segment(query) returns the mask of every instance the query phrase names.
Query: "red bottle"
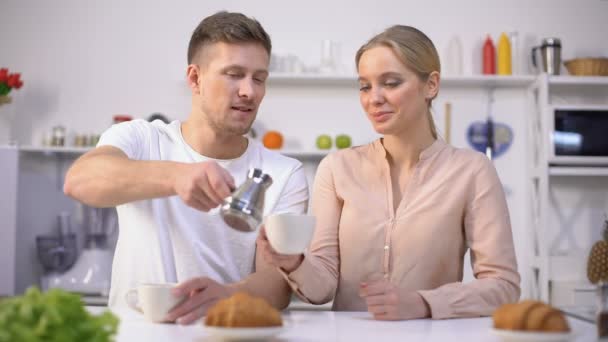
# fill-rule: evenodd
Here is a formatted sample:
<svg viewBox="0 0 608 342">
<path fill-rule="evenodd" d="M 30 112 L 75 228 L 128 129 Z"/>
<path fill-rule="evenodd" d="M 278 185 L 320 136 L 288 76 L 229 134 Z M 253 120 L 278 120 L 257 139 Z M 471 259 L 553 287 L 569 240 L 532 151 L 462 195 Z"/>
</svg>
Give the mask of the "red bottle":
<svg viewBox="0 0 608 342">
<path fill-rule="evenodd" d="M 483 74 L 496 74 L 496 67 L 495 48 L 492 40 L 490 36 L 488 35 L 485 41 L 483 48 Z"/>
</svg>

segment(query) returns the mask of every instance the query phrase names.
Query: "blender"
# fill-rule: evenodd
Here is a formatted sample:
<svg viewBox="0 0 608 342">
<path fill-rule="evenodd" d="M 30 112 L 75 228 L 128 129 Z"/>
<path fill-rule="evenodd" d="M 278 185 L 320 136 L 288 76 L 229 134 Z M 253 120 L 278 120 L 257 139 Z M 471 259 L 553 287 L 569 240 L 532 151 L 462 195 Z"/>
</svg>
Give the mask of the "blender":
<svg viewBox="0 0 608 342">
<path fill-rule="evenodd" d="M 94 296 L 107 297 L 109 293 L 113 252 L 108 245 L 108 239 L 116 230 L 118 226 L 117 214 L 114 208 L 92 208 L 79 204 L 84 217 L 88 217 L 87 223 L 82 225 L 85 230 L 85 245 L 74 264 L 69 266 L 67 260 L 51 270 L 42 278 L 42 289 L 60 288 L 73 292 Z M 45 252 L 52 254 L 54 250 L 45 248 L 38 244 L 39 258 L 44 266 Z M 73 249 L 63 246 L 71 251 Z"/>
</svg>

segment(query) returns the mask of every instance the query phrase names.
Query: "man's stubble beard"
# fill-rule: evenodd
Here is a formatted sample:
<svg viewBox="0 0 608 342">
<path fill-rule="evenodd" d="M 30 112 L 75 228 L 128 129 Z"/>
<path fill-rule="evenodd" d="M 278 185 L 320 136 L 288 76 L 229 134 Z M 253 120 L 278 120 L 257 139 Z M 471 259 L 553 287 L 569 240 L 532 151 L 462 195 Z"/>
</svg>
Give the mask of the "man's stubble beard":
<svg viewBox="0 0 608 342">
<path fill-rule="evenodd" d="M 257 112 L 256 114 L 249 124 L 245 127 L 234 127 L 229 124 L 221 122 L 217 122 L 216 120 L 211 120 L 207 117 L 210 128 L 219 135 L 223 135 L 228 134 L 236 136 L 243 136 L 249 132 L 257 116 Z"/>
</svg>

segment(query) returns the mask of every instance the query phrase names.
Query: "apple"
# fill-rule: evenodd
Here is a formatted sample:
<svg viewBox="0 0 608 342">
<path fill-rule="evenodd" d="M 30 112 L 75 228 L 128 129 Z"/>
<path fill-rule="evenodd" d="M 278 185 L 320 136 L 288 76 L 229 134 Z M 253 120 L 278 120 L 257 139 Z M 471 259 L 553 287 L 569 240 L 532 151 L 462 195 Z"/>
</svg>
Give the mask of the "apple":
<svg viewBox="0 0 608 342">
<path fill-rule="evenodd" d="M 341 134 L 337 136 L 335 140 L 336 146 L 339 149 L 347 148 L 351 146 L 352 143 L 351 140 L 350 136 L 345 134 Z"/>
<path fill-rule="evenodd" d="M 325 134 L 318 136 L 316 140 L 316 144 L 319 149 L 330 149 L 332 145 L 332 140 L 330 136 Z"/>
</svg>

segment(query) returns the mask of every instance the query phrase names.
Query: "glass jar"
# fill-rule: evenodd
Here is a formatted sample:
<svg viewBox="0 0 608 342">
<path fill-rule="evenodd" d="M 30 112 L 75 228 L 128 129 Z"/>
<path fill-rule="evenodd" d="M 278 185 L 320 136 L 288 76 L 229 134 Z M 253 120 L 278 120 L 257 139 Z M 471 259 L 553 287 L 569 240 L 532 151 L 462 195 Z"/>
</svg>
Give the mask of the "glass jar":
<svg viewBox="0 0 608 342">
<path fill-rule="evenodd" d="M 54 126 L 52 129 L 52 136 L 51 145 L 54 146 L 65 146 L 66 130 L 64 126 Z"/>
</svg>

